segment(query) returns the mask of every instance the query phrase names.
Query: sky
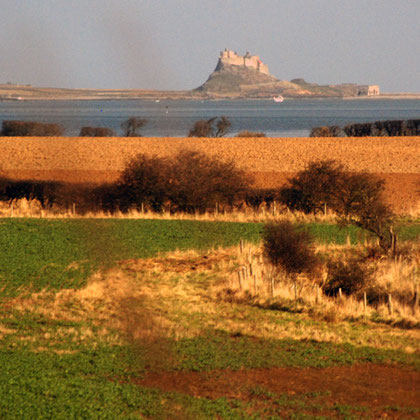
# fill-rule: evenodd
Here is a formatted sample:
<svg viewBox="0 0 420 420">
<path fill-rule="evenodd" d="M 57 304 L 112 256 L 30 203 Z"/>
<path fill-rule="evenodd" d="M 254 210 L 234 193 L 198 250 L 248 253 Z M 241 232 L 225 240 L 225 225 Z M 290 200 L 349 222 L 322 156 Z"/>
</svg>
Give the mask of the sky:
<svg viewBox="0 0 420 420">
<path fill-rule="evenodd" d="M 204 83 L 215 67 L 221 50 L 228 48 L 242 55 L 248 51 L 253 55 L 258 55 L 269 68 L 271 74 L 282 80 L 298 78 L 321 84 L 352 83 L 379 84 L 382 92 L 420 92 L 420 0 L 0 0 L 0 83 L 13 83 L 47 87 L 84 88 L 184 90 L 193 89 Z"/>
</svg>

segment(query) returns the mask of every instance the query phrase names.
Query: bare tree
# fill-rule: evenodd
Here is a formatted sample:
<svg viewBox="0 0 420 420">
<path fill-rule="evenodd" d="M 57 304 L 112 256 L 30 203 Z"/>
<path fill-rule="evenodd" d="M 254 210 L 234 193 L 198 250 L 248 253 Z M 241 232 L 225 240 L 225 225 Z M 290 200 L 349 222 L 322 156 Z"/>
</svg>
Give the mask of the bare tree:
<svg viewBox="0 0 420 420">
<path fill-rule="evenodd" d="M 121 125 L 125 137 L 141 137 L 139 130 L 145 126 L 147 122 L 147 120 L 139 117 L 130 117 L 130 118 L 123 122 Z"/>
</svg>

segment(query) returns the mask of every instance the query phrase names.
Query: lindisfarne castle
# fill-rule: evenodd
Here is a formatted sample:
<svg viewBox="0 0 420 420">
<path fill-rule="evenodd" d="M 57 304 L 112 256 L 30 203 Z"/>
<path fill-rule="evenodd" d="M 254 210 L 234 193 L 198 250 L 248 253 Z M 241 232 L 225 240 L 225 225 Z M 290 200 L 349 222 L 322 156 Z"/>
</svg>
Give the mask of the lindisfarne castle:
<svg viewBox="0 0 420 420">
<path fill-rule="evenodd" d="M 218 67 L 220 67 L 220 64 L 225 64 L 229 65 L 242 66 L 249 68 L 252 68 L 264 74 L 269 74 L 268 66 L 260 60 L 259 56 L 255 55 L 250 55 L 248 51 L 244 56 L 237 55 L 237 53 L 231 50 L 226 49 L 223 51 L 221 51 L 219 59 Z"/>
</svg>

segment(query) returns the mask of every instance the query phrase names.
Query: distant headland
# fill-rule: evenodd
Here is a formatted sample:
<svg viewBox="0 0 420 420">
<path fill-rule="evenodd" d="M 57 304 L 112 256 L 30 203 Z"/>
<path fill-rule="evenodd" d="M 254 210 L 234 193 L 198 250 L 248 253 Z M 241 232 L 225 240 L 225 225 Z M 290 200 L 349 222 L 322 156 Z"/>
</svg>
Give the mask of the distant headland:
<svg viewBox="0 0 420 420">
<path fill-rule="evenodd" d="M 0 84 L 0 101 L 41 100 L 89 100 L 148 99 L 152 100 L 173 99 L 197 99 L 201 100 L 234 99 L 270 99 L 280 95 L 285 98 L 341 98 L 345 99 L 360 98 L 420 99 L 420 94 L 382 94 L 378 85 L 359 84 L 353 83 L 321 85 L 308 82 L 301 78 L 296 78 L 289 81 L 281 80 L 270 74 L 268 66 L 256 55 L 252 55 L 248 52 L 242 56 L 231 50 L 226 49 L 221 52 L 215 69 L 209 76 L 206 82 L 197 88 L 187 91 L 168 91 L 137 89 L 70 89 L 34 87 L 29 85 L 5 84 Z"/>
</svg>

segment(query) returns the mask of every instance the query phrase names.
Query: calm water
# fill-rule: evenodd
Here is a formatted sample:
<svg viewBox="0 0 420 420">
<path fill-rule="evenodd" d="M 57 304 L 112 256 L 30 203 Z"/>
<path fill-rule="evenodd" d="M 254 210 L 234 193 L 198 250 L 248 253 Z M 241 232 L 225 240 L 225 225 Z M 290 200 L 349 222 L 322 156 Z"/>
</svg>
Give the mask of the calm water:
<svg viewBox="0 0 420 420">
<path fill-rule="evenodd" d="M 148 122 L 142 131 L 143 136 L 169 136 L 178 137 L 185 136 L 196 120 L 224 116 L 228 117 L 232 124 L 228 137 L 242 130 L 264 132 L 271 137 L 302 137 L 308 135 L 312 127 L 324 125 L 337 125 L 342 126 L 354 122 L 369 122 L 379 120 L 420 118 L 420 100 L 320 100 L 302 99 L 300 100 L 286 100 L 282 103 L 276 103 L 271 100 L 261 101 L 183 101 L 163 100 L 159 102 L 142 100 L 100 101 L 40 101 L 0 102 L 0 122 L 4 120 L 26 120 L 59 123 L 65 127 L 65 134 L 69 136 L 78 136 L 81 126 L 97 126 L 110 127 L 120 134 L 120 123 L 132 115 L 147 118 Z"/>
</svg>

